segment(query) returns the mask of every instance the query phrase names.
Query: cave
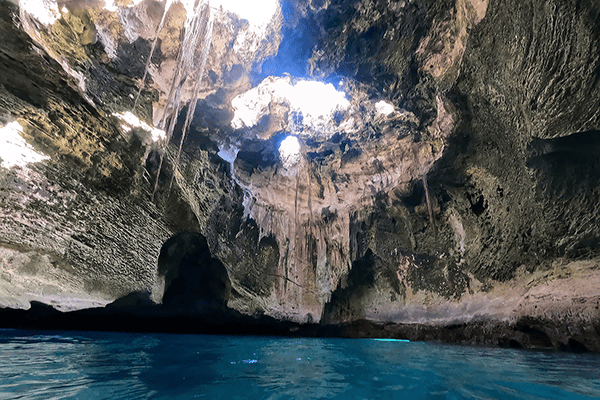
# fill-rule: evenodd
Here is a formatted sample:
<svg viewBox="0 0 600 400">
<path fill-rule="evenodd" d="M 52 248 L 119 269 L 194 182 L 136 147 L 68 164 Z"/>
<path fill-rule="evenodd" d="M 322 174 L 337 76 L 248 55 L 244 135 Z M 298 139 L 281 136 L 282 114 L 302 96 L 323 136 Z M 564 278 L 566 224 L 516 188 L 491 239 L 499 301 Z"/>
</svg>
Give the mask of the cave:
<svg viewBox="0 0 600 400">
<path fill-rule="evenodd" d="M 168 307 L 190 307 L 200 312 L 214 309 L 218 310 L 226 307 L 230 295 L 231 285 L 227 271 L 223 264 L 218 260 L 211 257 L 206 239 L 199 233 L 180 233 L 167 240 L 162 246 L 158 260 L 158 273 L 160 278 L 164 280 L 164 294 L 161 303 Z"/>
<path fill-rule="evenodd" d="M 251 333 L 431 341 L 521 349 L 552 349 L 578 353 L 600 352 L 600 86 L 600 3 L 596 0 L 262 0 L 253 6 L 236 0 L 3 0 L 0 4 L 0 174 L 0 314 L 7 315 L 1 328 L 75 326 L 114 329 L 129 318 L 128 330 L 160 330 L 183 333 Z"/>
</svg>

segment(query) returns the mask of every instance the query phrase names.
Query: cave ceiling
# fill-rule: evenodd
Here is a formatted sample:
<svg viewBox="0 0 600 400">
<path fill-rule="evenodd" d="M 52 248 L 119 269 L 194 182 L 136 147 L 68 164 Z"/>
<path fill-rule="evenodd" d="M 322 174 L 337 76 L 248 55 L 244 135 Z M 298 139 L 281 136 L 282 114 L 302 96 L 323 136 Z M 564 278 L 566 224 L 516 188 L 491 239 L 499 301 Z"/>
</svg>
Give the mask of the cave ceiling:
<svg viewBox="0 0 600 400">
<path fill-rule="evenodd" d="M 425 38 L 411 37 L 412 43 L 395 44 L 402 34 L 401 21 L 427 11 L 433 4 L 395 2 L 372 9 L 363 3 L 321 2 L 314 3 L 266 1 L 251 8 L 244 2 L 154 2 L 21 1 L 22 25 L 34 40 L 71 75 L 90 104 L 107 109 L 122 121 L 123 131 L 139 125 L 152 133 L 152 140 L 164 140 L 189 133 L 204 136 L 208 145 L 218 148 L 220 157 L 231 163 L 233 179 L 245 190 L 248 203 L 294 215 L 298 184 L 311 187 L 299 194 L 312 203 L 310 210 L 299 210 L 304 220 L 328 206 L 332 211 L 355 209 L 369 202 L 374 193 L 399 188 L 406 191 L 410 182 L 428 171 L 435 160 L 441 156 L 445 137 L 451 132 L 452 116 L 444 110 L 444 98 L 425 98 L 403 91 L 408 81 L 422 74 L 411 52 L 414 45 L 426 46 Z M 486 3 L 465 6 L 467 23 L 477 23 L 484 16 Z M 130 86 L 113 87 L 101 84 L 107 73 L 116 73 Z M 292 153 L 281 145 L 289 134 L 298 139 Z M 409 59 L 404 70 L 392 63 L 403 56 Z M 341 29 L 354 31 L 331 40 Z M 317 183 L 310 166 L 320 169 Z M 189 120 L 190 127 L 177 125 L 178 120 Z M 183 152 L 195 144 L 183 143 Z M 192 106 L 195 112 L 187 116 Z"/>
</svg>

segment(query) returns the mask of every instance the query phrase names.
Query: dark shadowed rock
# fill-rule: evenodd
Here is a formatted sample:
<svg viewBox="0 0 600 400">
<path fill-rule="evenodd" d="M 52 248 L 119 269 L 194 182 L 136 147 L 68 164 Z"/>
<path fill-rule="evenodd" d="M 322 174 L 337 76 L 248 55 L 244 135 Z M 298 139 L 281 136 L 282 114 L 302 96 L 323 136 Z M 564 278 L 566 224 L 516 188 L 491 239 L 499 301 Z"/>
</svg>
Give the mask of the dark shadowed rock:
<svg viewBox="0 0 600 400">
<path fill-rule="evenodd" d="M 231 290 L 231 285 L 227 271 L 220 261 L 212 257 L 205 237 L 198 233 L 181 233 L 171 237 L 163 246 L 158 261 L 158 273 L 165 278 L 165 289 L 162 304 L 170 308 L 179 308 L 202 311 L 208 309 L 226 309 Z"/>
<path fill-rule="evenodd" d="M 122 309 L 132 309 L 139 308 L 157 305 L 151 298 L 151 293 L 145 292 L 133 292 L 129 294 L 119 298 L 112 302 L 106 305 L 107 308 Z"/>
</svg>

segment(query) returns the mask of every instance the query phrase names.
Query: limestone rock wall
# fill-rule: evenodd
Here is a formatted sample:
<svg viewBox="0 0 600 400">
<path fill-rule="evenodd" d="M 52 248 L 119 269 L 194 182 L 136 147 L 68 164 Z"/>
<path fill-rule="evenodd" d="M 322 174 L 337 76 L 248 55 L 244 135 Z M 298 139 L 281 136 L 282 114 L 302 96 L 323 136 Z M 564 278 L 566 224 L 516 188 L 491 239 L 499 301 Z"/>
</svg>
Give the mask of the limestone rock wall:
<svg viewBox="0 0 600 400">
<path fill-rule="evenodd" d="M 232 282 L 229 306 L 249 314 L 266 314 L 281 319 L 340 323 L 365 319 L 381 322 L 440 324 L 536 318 L 549 323 L 592 327 L 598 320 L 599 201 L 600 35 L 597 1 L 566 1 L 458 0 L 454 1 L 329 0 L 304 2 L 286 1 L 266 36 L 247 48 L 235 44 L 246 23 L 227 13 L 218 16 L 207 64 L 207 75 L 179 163 L 175 162 L 186 112 L 181 112 L 169 143 L 154 143 L 143 130 L 125 130 L 111 114 L 131 109 L 139 87 L 143 87 L 138 115 L 147 122 L 157 121 L 165 106 L 187 10 L 176 2 L 166 15 L 146 86 L 141 81 L 155 30 L 165 9 L 163 1 L 124 5 L 115 11 L 71 2 L 57 4 L 57 20 L 49 25 L 23 14 L 13 3 L 2 2 L 2 32 L 8 39 L 1 43 L 0 62 L 5 73 L 0 78 L 0 123 L 20 122 L 26 143 L 51 159 L 26 166 L 0 169 L 0 238 L 5 295 L 14 306 L 47 296 L 79 298 L 85 304 L 100 304 L 131 291 L 151 290 L 156 284 L 156 261 L 163 242 L 182 230 L 203 233 L 213 256 L 221 260 Z M 293 130 L 290 104 L 272 100 L 255 126 L 234 129 L 232 99 L 270 76 L 292 71 L 299 78 L 332 81 L 347 94 L 350 104 L 324 132 Z M 279 155 L 279 143 L 292 132 L 301 140 L 298 162 L 288 166 Z M 380 114 L 375 104 L 384 99 L 394 112 Z M 34 296 L 14 297 L 28 288 L 39 288 Z M 190 98 L 190 85 L 182 87 L 183 100 Z M 161 173 L 158 168 L 161 153 L 165 155 Z"/>
<path fill-rule="evenodd" d="M 178 211 L 179 219 L 173 218 L 150 201 L 148 185 L 144 177 L 143 160 L 149 146 L 144 132 L 126 134 L 119 131 L 116 120 L 89 103 L 73 78 L 53 59 L 44 55 L 24 32 L 18 29 L 19 17 L 18 9 L 5 1 L 2 5 L 2 35 L 8 39 L 3 41 L 0 57 L 3 72 L 1 89 L 2 109 L 5 120 L 19 123 L 28 146 L 50 158 L 40 162 L 0 168 L 0 246 L 2 254 L 2 306 L 28 307 L 29 300 L 43 300 L 64 309 L 79 308 L 106 303 L 134 290 L 151 292 L 155 284 L 157 258 L 162 244 L 177 229 L 196 229 L 196 219 L 187 220 L 183 214 L 187 206 Z"/>
<path fill-rule="evenodd" d="M 327 320 L 348 320 L 363 318 L 385 321 L 430 322 L 446 323 L 483 318 L 515 320 L 525 315 L 572 324 L 577 321 L 592 325 L 599 319 L 595 276 L 598 266 L 598 216 L 597 143 L 598 60 L 595 48 L 599 44 L 597 10 L 591 2 L 579 7 L 570 2 L 518 3 L 496 1 L 489 4 L 484 18 L 470 30 L 455 80 L 446 93 L 459 115 L 454 131 L 446 143 L 444 154 L 428 175 L 428 186 L 434 202 L 436 233 L 428 223 L 423 212 L 425 200 L 422 186 L 418 185 L 412 195 L 372 213 L 371 222 L 363 226 L 364 246 L 370 250 L 352 266 L 372 278 L 368 287 L 354 283 L 340 286 L 327 307 Z M 389 229 L 389 220 L 403 208 L 401 215 L 408 215 L 413 238 L 390 257 L 378 239 L 383 227 L 399 236 L 402 228 Z M 435 72 L 430 72 L 442 89 L 449 84 Z M 591 290 L 584 295 L 576 295 L 584 286 Z M 428 56 L 424 53 L 424 61 L 442 56 Z M 348 282 L 357 282 L 350 273 Z"/>
</svg>

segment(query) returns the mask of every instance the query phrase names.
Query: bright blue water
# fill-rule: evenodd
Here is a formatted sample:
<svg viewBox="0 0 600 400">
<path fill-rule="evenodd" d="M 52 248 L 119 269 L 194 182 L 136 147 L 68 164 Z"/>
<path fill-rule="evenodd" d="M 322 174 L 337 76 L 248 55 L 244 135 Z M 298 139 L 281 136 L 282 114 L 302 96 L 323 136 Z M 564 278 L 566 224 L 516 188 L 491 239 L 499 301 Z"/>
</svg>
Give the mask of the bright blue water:
<svg viewBox="0 0 600 400">
<path fill-rule="evenodd" d="M 0 332 L 0 399 L 228 399 L 554 399 L 587 399 L 600 397 L 600 355 L 540 352 L 370 340 L 219 336 L 72 332 L 50 333 L 5 330 Z"/>
</svg>

